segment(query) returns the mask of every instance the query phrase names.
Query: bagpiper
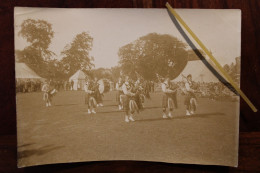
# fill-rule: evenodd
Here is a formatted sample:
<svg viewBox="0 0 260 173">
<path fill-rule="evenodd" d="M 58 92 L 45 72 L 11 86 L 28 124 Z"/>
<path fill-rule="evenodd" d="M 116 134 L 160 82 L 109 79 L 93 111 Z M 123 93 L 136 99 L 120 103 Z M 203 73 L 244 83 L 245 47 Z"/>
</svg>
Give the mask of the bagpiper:
<svg viewBox="0 0 260 173">
<path fill-rule="evenodd" d="M 186 78 L 185 84 L 186 96 L 184 102 L 185 107 L 186 105 L 186 115 L 191 115 L 195 113 L 197 107 L 197 103 L 195 94 L 195 90 L 193 89 L 194 87 L 194 82 L 192 80 L 192 76 L 190 73 Z"/>
<path fill-rule="evenodd" d="M 87 105 L 88 113 L 89 114 L 94 113 L 92 114 L 96 114 L 96 113 L 95 109 L 97 105 L 96 96 L 96 88 L 95 83 L 91 80 L 87 80 L 87 82 L 86 82 L 84 87 L 85 93 L 85 104 Z"/>
<path fill-rule="evenodd" d="M 144 108 L 145 94 L 144 82 L 142 78 L 138 78 L 136 82 L 135 81 L 135 86 L 133 90 L 134 93 L 136 94 L 135 99 L 136 102 L 140 111 L 141 110 Z"/>
<path fill-rule="evenodd" d="M 121 76 L 116 84 L 116 91 L 117 89 L 116 98 L 117 103 L 118 101 L 118 106 L 119 110 L 122 110 L 123 108 L 124 93 L 123 92 L 122 87 L 124 83 L 123 78 L 122 80 Z"/>
<path fill-rule="evenodd" d="M 45 81 L 42 87 L 42 91 L 44 92 L 43 95 L 43 100 L 44 100 L 46 104 L 46 108 L 47 107 L 51 106 L 53 96 L 57 93 L 57 91 L 53 86 L 52 84 L 51 86 L 51 81 Z"/>
<path fill-rule="evenodd" d="M 125 81 L 123 85 L 122 84 L 122 89 L 125 96 L 126 96 L 124 102 L 123 100 L 124 104 L 123 106 L 126 114 L 125 115 L 125 122 L 134 121 L 135 121 L 133 117 L 133 113 L 138 110 L 138 107 L 134 99 L 135 95 L 136 94 L 132 92 L 133 87 L 134 87 L 132 83 L 130 81 L 128 76 L 126 76 L 125 79 Z M 129 112 L 130 110 L 130 114 L 129 116 Z"/>
<path fill-rule="evenodd" d="M 97 103 L 97 107 L 102 106 L 103 106 L 103 100 L 102 95 L 99 90 L 99 85 L 98 80 L 95 76 L 94 80 L 94 84 L 95 92 L 96 96 L 95 96 Z"/>
<path fill-rule="evenodd" d="M 173 85 L 170 81 L 170 78 L 168 77 L 166 77 L 164 81 L 161 83 L 161 87 L 164 94 L 163 95 L 162 103 L 163 111 L 163 118 L 168 118 L 173 118 L 172 113 L 172 112 L 174 108 L 174 102 L 176 99 L 176 94 L 178 87 Z M 168 117 L 167 116 L 167 112 L 166 114 L 167 109 L 168 107 Z"/>
</svg>

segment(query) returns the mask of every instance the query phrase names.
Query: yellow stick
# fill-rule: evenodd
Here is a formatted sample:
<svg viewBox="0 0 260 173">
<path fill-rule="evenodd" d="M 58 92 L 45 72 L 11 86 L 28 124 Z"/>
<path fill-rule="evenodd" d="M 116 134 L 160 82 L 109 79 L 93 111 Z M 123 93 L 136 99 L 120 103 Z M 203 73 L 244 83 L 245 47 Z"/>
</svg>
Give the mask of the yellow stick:
<svg viewBox="0 0 260 173">
<path fill-rule="evenodd" d="M 232 79 L 229 75 L 222 67 L 214 57 L 211 53 L 199 39 L 192 31 L 182 19 L 175 10 L 171 7 L 169 3 L 167 1 L 166 6 L 168 9 L 174 16 L 183 26 L 187 31 L 200 46 L 203 50 L 210 58 L 214 63 L 220 72 L 222 72 L 222 73 L 228 81 L 239 94 L 245 101 L 250 107 L 254 112 L 257 112 L 257 110 L 256 108 L 248 98 L 238 86 Z"/>
</svg>

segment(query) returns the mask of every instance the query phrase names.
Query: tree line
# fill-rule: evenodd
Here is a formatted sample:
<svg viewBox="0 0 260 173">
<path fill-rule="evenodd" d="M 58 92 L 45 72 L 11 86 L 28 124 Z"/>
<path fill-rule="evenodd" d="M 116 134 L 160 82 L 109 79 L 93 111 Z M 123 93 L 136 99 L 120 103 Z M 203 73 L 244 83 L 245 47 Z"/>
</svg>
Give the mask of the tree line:
<svg viewBox="0 0 260 173">
<path fill-rule="evenodd" d="M 22 50 L 16 50 L 16 61 L 25 63 L 36 72 L 36 73 L 45 78 L 66 78 L 75 73 L 79 69 L 87 71 L 94 67 L 93 60 L 95 59 L 89 55 L 89 51 L 92 49 L 93 43 L 93 38 L 87 32 L 83 32 L 75 36 L 71 43 L 69 43 L 66 45 L 61 53 L 62 59 L 58 60 L 55 58 L 56 54 L 48 49 L 54 36 L 54 32 L 51 24 L 44 20 L 27 19 L 22 22 L 20 30 L 17 35 L 22 37 L 30 44 Z"/>
<path fill-rule="evenodd" d="M 137 78 L 137 74 L 147 80 L 156 80 L 156 74 L 163 76 L 169 75 L 172 79 L 178 76 L 186 66 L 187 61 L 198 59 L 194 51 L 188 48 L 187 44 L 175 37 L 168 34 L 151 33 L 141 37 L 132 42 L 120 47 L 118 51 L 119 63 L 117 66 L 107 69 L 103 68 L 95 69 L 93 64 L 94 58 L 89 53 L 93 46 L 93 39 L 88 32 L 83 32 L 78 34 L 73 38 L 72 42 L 67 44 L 61 52 L 62 58 L 59 60 L 55 58 L 56 54 L 48 49 L 50 45 L 55 33 L 52 28 L 52 24 L 48 23 L 47 21 L 41 20 L 28 19 L 23 21 L 18 35 L 24 38 L 30 44 L 22 50 L 16 50 L 16 60 L 25 63 L 41 76 L 45 78 L 53 78 L 66 79 L 75 73 L 79 69 L 83 70 L 86 74 L 100 78 L 107 78 L 115 82 L 122 73 L 129 76 L 134 79 Z"/>
</svg>

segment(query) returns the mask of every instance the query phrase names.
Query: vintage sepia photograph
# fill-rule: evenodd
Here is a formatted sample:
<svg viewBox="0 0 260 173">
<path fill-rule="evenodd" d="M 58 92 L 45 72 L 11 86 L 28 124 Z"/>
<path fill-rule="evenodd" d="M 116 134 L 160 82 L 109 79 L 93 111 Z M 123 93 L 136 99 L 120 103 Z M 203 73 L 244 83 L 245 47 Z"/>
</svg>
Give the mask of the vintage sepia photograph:
<svg viewBox="0 0 260 173">
<path fill-rule="evenodd" d="M 18 167 L 22 167 L 46 164 L 91 161 L 128 160 L 213 165 L 237 166 L 238 162 L 239 110 L 239 97 L 222 76 L 215 71 L 212 64 L 207 56 L 168 12 L 167 9 L 71 9 L 14 7 L 15 47 L 15 57 Z M 180 16 L 207 47 L 234 81 L 239 85 L 240 81 L 241 10 L 176 9 Z"/>
</svg>

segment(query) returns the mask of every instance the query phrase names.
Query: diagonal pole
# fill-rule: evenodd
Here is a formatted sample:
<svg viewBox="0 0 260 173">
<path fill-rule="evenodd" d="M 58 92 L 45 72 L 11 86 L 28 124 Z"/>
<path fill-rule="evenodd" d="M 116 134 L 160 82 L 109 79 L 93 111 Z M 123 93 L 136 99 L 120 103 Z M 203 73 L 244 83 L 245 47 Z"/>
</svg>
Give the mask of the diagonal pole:
<svg viewBox="0 0 260 173">
<path fill-rule="evenodd" d="M 257 110 L 255 106 L 253 104 L 243 92 L 233 80 L 230 76 L 222 67 L 219 63 L 214 57 L 211 53 L 199 39 L 192 31 L 188 26 L 182 19 L 178 14 L 171 6 L 167 1 L 166 6 L 168 9 L 173 15 L 182 25 L 192 37 L 199 45 L 203 50 L 209 57 L 213 63 L 214 63 L 217 68 L 224 76 L 227 80 L 232 86 L 239 94 L 245 101 L 250 107 L 254 112 L 257 112 Z"/>
</svg>

